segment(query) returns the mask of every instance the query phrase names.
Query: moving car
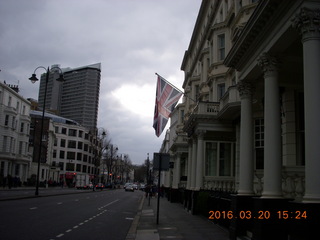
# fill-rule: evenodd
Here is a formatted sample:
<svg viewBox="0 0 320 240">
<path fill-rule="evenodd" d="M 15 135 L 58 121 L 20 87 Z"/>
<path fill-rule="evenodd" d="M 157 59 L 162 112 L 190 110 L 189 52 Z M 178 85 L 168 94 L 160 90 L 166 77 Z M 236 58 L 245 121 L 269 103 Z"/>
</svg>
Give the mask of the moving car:
<svg viewBox="0 0 320 240">
<path fill-rule="evenodd" d="M 98 183 L 95 187 L 97 189 L 103 190 L 105 187 L 102 183 Z"/>
<path fill-rule="evenodd" d="M 134 192 L 134 188 L 133 184 L 130 184 L 125 187 L 125 191 L 130 191 Z"/>
</svg>

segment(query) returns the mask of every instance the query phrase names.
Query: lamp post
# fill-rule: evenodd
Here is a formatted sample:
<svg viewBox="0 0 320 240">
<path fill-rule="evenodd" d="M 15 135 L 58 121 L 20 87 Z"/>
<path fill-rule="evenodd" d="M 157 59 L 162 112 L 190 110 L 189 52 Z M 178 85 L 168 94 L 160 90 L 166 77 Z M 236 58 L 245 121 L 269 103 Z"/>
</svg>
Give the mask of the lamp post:
<svg viewBox="0 0 320 240">
<path fill-rule="evenodd" d="M 110 146 L 110 158 L 111 156 L 109 164 L 107 165 L 108 171 L 108 177 L 109 175 L 108 179 L 110 176 L 110 183 L 112 183 L 112 175 L 113 175 L 112 171 L 113 155 L 114 154 L 113 150 L 114 152 L 113 147 L 114 147 L 112 143 Z M 115 151 L 118 151 L 118 147 L 117 148 L 116 146 Z M 105 148 L 108 149 L 109 149 L 109 147 Z"/>
<path fill-rule="evenodd" d="M 42 67 L 44 66 L 40 66 L 35 69 L 33 74 L 32 75 L 29 79 L 32 83 L 34 83 L 39 80 L 36 76 L 35 72 L 39 69 L 41 68 L 45 70 L 46 72 L 45 90 L 44 95 L 43 108 L 42 113 L 41 124 L 39 144 L 37 172 L 36 184 L 36 188 L 35 195 L 38 196 L 39 194 L 39 181 L 40 167 L 41 157 L 42 143 L 43 127 L 44 123 L 45 107 L 46 103 L 47 87 L 49 78 L 50 70 L 48 66 L 48 68 Z M 62 71 L 60 68 L 55 66 L 56 67 L 51 68 L 51 70 L 53 69 L 57 69 L 61 72 L 58 79 L 55 80 L 62 82 L 64 82 L 65 81 L 63 77 Z"/>
</svg>

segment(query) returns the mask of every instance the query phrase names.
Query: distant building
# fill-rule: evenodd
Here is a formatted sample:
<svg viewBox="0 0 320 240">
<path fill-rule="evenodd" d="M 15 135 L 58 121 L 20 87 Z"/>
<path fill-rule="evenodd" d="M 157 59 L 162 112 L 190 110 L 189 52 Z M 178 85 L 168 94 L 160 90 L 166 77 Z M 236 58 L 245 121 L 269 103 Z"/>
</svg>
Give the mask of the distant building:
<svg viewBox="0 0 320 240">
<path fill-rule="evenodd" d="M 44 133 L 45 131 L 43 145 L 40 174 L 40 182 L 50 182 L 63 183 L 69 186 L 83 186 L 94 180 L 99 175 L 100 159 L 100 146 L 95 135 L 95 131 L 93 132 L 75 122 L 75 121 L 45 112 Z M 36 111 L 31 111 L 31 115 L 34 122 L 41 120 L 42 112 Z M 41 130 L 35 125 L 30 134 L 31 140 L 33 135 L 37 141 L 39 134 L 36 133 Z M 34 155 L 37 161 L 38 144 L 35 145 Z M 33 168 L 34 173 L 37 168 Z M 34 130 L 36 131 L 34 135 Z"/>
<path fill-rule="evenodd" d="M 4 180 L 10 175 L 16 182 L 23 183 L 27 181 L 31 158 L 28 153 L 30 120 L 29 111 L 30 113 L 30 102 L 25 99 L 17 93 L 18 89 L 16 85 L 8 85 L 0 82 L 0 181 L 3 185 Z"/>
<path fill-rule="evenodd" d="M 96 129 L 97 123 L 101 73 L 101 63 L 94 64 L 75 68 L 62 68 L 65 81 L 62 83 L 54 80 L 59 77 L 59 70 L 54 68 L 51 74 L 50 72 L 47 90 L 46 103 L 46 109 L 51 111 L 66 118 L 72 119 L 89 129 Z M 45 89 L 45 73 L 41 77 L 39 92 L 39 107 L 41 108 L 43 104 Z M 60 65 L 53 65 L 52 68 L 56 67 Z"/>
</svg>

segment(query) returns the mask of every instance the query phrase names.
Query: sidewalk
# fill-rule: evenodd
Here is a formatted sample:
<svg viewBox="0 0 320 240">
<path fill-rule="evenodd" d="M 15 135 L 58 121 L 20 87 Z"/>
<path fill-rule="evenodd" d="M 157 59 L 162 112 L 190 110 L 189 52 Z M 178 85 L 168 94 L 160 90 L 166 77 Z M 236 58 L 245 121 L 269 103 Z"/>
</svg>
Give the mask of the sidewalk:
<svg viewBox="0 0 320 240">
<path fill-rule="evenodd" d="M 59 187 L 39 188 L 39 195 L 35 197 L 35 187 L 19 187 L 15 188 L 10 188 L 12 189 L 4 188 L 6 189 L 0 188 L 0 201 L 14 200 L 19 199 L 31 198 L 47 196 L 63 195 L 68 194 L 73 194 L 93 191 L 91 190 L 80 190 L 73 188 L 66 188 L 68 187 L 63 188 Z"/>
<path fill-rule="evenodd" d="M 191 240 L 207 240 L 211 239 L 218 240 L 228 240 L 229 235 L 228 231 L 214 224 L 202 216 L 192 215 L 185 210 L 184 210 L 182 205 L 177 203 L 171 203 L 165 198 L 160 198 L 159 225 L 156 224 L 157 214 L 157 198 L 151 198 L 149 207 L 148 199 L 144 197 L 139 207 L 139 211 L 133 222 L 133 223 L 128 233 L 126 240 L 158 240 L 162 239 Z"/>
</svg>

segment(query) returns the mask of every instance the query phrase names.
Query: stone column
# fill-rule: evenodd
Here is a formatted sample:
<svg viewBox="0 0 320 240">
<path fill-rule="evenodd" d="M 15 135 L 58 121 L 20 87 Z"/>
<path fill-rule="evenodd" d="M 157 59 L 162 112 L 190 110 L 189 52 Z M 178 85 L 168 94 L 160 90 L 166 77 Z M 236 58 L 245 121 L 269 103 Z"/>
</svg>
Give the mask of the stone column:
<svg viewBox="0 0 320 240">
<path fill-rule="evenodd" d="M 196 174 L 197 158 L 197 139 L 195 138 L 193 139 L 192 150 L 192 161 L 191 178 L 191 190 L 194 190 L 196 185 Z"/>
<path fill-rule="evenodd" d="M 180 180 L 180 174 L 181 168 L 180 170 L 181 158 L 181 153 L 177 153 L 176 156 L 174 166 L 174 170 L 173 183 L 173 187 L 174 189 L 178 189 L 178 187 Z"/>
<path fill-rule="evenodd" d="M 305 189 L 304 202 L 320 202 L 320 173 L 319 175 L 320 163 L 319 159 L 320 153 L 320 113 L 319 109 L 320 97 L 320 9 L 314 9 L 302 8 L 293 20 L 293 27 L 299 30 L 302 37 L 303 51 L 304 82 L 305 126 Z"/>
<path fill-rule="evenodd" d="M 253 148 L 254 150 L 253 141 L 254 143 L 253 136 L 252 100 L 253 90 L 253 85 L 249 82 L 245 80 L 241 80 L 237 85 L 237 86 L 241 100 L 241 111 L 240 134 L 240 155 L 239 178 L 239 186 L 238 195 L 254 195 L 253 185 L 254 171 L 254 167 Z"/>
<path fill-rule="evenodd" d="M 198 131 L 197 134 L 198 138 L 197 155 L 196 176 L 196 181 L 195 190 L 200 190 L 203 185 L 203 168 L 204 148 L 203 139 L 205 132 L 206 131 Z"/>
<path fill-rule="evenodd" d="M 189 191 L 191 187 L 191 183 L 192 167 L 192 149 L 193 145 L 192 144 L 192 139 L 189 139 L 188 144 L 188 157 L 187 178 L 187 188 Z"/>
<path fill-rule="evenodd" d="M 264 122 L 265 124 L 264 135 L 264 188 L 262 193 L 262 197 L 267 197 L 275 198 L 282 197 L 282 185 L 281 170 L 282 166 L 281 151 L 281 127 L 280 104 L 280 100 L 278 78 L 278 62 L 276 58 L 271 56 L 264 52 L 257 61 L 264 73 L 265 86 L 264 99 L 265 97 L 264 106 Z"/>
</svg>

